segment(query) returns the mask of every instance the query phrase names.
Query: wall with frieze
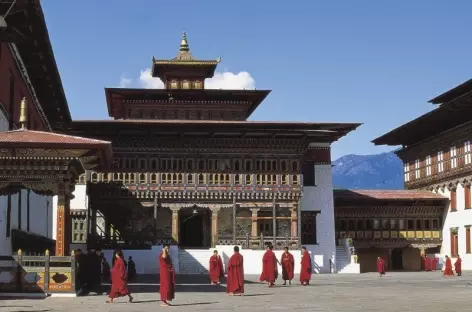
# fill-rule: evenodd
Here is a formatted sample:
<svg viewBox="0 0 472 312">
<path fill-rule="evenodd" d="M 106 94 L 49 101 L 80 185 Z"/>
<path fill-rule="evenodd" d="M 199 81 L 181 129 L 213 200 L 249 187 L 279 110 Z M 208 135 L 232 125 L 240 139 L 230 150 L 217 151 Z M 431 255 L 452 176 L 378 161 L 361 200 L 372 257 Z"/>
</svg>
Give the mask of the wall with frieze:
<svg viewBox="0 0 472 312">
<path fill-rule="evenodd" d="M 335 256 L 335 240 L 334 217 L 333 182 L 332 181 L 332 167 L 330 163 L 325 165 L 315 165 L 315 186 L 303 186 L 303 195 L 300 206 L 302 211 L 320 211 L 316 219 L 316 229 L 317 245 L 307 245 L 307 248 L 311 251 L 313 260 L 315 265 L 321 273 L 328 273 L 330 269 L 330 259 Z"/>
</svg>

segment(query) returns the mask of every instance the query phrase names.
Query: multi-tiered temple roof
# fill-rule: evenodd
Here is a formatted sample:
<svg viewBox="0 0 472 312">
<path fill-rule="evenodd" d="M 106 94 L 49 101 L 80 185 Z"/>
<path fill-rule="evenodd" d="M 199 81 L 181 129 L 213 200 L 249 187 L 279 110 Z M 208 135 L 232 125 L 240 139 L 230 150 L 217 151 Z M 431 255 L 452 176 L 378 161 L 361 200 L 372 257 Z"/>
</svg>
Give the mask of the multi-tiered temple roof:
<svg viewBox="0 0 472 312">
<path fill-rule="evenodd" d="M 99 132 L 101 136 L 112 136 L 117 133 L 138 135 L 155 134 L 160 136 L 173 135 L 208 135 L 220 137 L 250 136 L 265 137 L 287 137 L 291 138 L 302 137 L 314 142 L 332 142 L 337 140 L 358 127 L 360 123 L 314 123 L 246 121 L 270 92 L 270 90 L 227 90 L 205 89 L 205 79 L 212 78 L 220 59 L 212 60 L 199 60 L 191 54 L 186 34 L 184 32 L 177 56 L 169 60 L 158 60 L 153 58 L 152 76 L 162 80 L 165 89 L 105 88 L 109 115 L 115 120 L 99 121 L 74 121 L 70 129 L 73 133 L 89 136 Z"/>
</svg>

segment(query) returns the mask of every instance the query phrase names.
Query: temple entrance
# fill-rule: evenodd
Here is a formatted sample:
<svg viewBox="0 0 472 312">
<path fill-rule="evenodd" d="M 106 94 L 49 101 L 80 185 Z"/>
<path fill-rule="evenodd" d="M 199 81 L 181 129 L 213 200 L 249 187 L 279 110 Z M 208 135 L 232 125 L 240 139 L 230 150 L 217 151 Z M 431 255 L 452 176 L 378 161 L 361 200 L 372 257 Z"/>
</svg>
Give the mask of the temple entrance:
<svg viewBox="0 0 472 312">
<path fill-rule="evenodd" d="M 391 257 L 392 264 L 391 266 L 392 270 L 403 270 L 403 253 L 402 249 L 398 248 L 396 248 L 392 250 Z"/>
<path fill-rule="evenodd" d="M 179 243 L 180 247 L 185 248 L 210 248 L 210 229 L 211 224 L 210 215 L 207 209 L 193 209 L 182 209 L 179 214 Z"/>
</svg>

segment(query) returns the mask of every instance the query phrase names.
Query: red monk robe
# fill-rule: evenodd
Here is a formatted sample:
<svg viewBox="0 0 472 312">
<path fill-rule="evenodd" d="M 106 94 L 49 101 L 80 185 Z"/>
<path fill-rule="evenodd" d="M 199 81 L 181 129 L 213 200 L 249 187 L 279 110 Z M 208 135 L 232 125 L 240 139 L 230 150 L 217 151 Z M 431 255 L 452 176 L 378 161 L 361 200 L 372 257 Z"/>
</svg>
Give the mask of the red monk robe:
<svg viewBox="0 0 472 312">
<path fill-rule="evenodd" d="M 451 260 L 447 255 L 446 258 L 444 268 L 444 276 L 451 276 L 455 275 L 453 273 Z"/>
<path fill-rule="evenodd" d="M 213 255 L 210 259 L 209 264 L 209 273 L 210 281 L 214 284 L 220 284 L 220 278 L 225 276 L 224 274 L 223 263 L 221 258 L 218 254 L 216 250 Z"/>
<path fill-rule="evenodd" d="M 385 274 L 386 270 L 385 265 L 385 261 L 380 257 L 378 257 L 377 262 L 377 271 L 380 275 L 381 276 Z"/>
<path fill-rule="evenodd" d="M 462 261 L 459 255 L 454 265 L 457 276 L 461 276 L 462 269 L 461 266 Z"/>
<path fill-rule="evenodd" d="M 228 265 L 227 272 L 228 270 L 227 279 L 227 295 L 237 295 L 241 296 L 244 292 L 244 265 L 243 256 L 239 252 L 239 247 L 235 245 L 234 249 L 234 253 L 229 260 Z"/>
<path fill-rule="evenodd" d="M 159 262 L 160 270 L 159 268 L 160 280 L 160 297 L 162 302 L 160 306 L 167 306 L 169 305 L 167 301 L 172 301 L 175 297 L 175 272 L 173 269 L 172 261 L 168 252 L 164 250 L 159 257 Z"/>
<path fill-rule="evenodd" d="M 311 258 L 308 251 L 307 252 L 306 247 L 302 247 L 302 252 L 303 252 L 302 256 L 301 265 L 300 277 L 300 281 L 303 286 L 305 286 L 309 285 L 309 282 L 311 278 L 312 272 Z"/>
<path fill-rule="evenodd" d="M 436 257 L 433 257 L 431 260 L 431 269 L 432 271 L 436 271 L 437 269 L 437 261 L 438 261 Z"/>
<path fill-rule="evenodd" d="M 265 253 L 262 260 L 262 269 L 263 269 L 259 280 L 262 282 L 267 282 L 269 285 L 269 287 L 273 287 L 276 279 L 277 279 L 278 275 L 277 259 L 274 253 L 270 247 L 267 248 L 269 248 Z"/>
<path fill-rule="evenodd" d="M 430 259 L 427 255 L 424 259 L 424 270 L 427 271 L 431 271 L 431 266 L 432 262 L 431 261 L 431 257 Z"/>
<path fill-rule="evenodd" d="M 284 281 L 284 285 L 285 285 L 287 280 L 290 282 L 294 277 L 294 259 L 293 255 L 289 252 L 288 253 L 288 248 L 286 248 L 285 252 L 282 254 L 280 262 L 281 262 L 282 270 L 282 277 Z"/>
<path fill-rule="evenodd" d="M 130 293 L 127 286 L 127 282 L 126 269 L 121 251 L 117 251 L 115 255 L 115 259 L 113 267 L 111 270 L 111 288 L 110 292 L 108 296 L 109 298 L 108 303 L 112 303 L 114 299 L 119 297 L 128 296 L 130 302 L 132 302 L 133 298 Z"/>
</svg>

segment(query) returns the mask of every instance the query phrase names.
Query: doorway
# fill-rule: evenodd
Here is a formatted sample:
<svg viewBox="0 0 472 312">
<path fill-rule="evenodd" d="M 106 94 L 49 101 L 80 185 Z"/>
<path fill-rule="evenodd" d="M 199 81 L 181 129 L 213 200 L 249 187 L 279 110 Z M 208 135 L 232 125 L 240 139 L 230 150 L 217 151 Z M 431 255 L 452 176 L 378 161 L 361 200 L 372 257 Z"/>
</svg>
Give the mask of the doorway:
<svg viewBox="0 0 472 312">
<path fill-rule="evenodd" d="M 399 248 L 396 248 L 392 250 L 391 256 L 392 266 L 391 265 L 392 270 L 403 270 L 403 250 Z"/>
<path fill-rule="evenodd" d="M 207 211 L 202 211 L 200 210 L 195 212 L 192 208 L 189 210 L 183 210 L 179 215 L 179 243 L 180 247 L 185 248 L 203 248 L 208 247 L 208 229 L 209 231 L 208 215 Z"/>
</svg>

